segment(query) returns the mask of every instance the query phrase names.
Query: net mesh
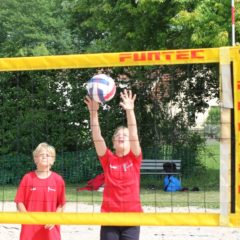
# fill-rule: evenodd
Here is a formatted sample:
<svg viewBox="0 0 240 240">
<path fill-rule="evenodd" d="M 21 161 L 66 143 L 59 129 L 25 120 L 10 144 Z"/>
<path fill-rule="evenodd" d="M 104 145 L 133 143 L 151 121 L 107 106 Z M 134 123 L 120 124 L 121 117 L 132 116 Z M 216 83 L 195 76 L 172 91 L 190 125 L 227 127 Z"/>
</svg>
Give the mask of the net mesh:
<svg viewBox="0 0 240 240">
<path fill-rule="evenodd" d="M 100 121 L 102 132 L 108 146 L 112 148 L 112 135 L 115 127 L 126 123 L 126 116 L 119 106 L 119 92 L 125 88 L 131 89 L 137 96 L 135 111 L 138 124 L 139 135 L 144 159 L 158 159 L 169 161 L 176 159 L 181 159 L 180 176 L 184 191 L 172 192 L 165 192 L 163 185 L 164 174 L 141 174 L 141 199 L 145 212 L 219 212 L 219 206 L 220 117 L 218 70 L 218 64 L 187 64 L 181 65 L 88 69 L 9 72 L 1 73 L 0 78 L 1 105 L 0 113 L 1 117 L 0 152 L 1 171 L 0 176 L 1 191 L 0 196 L 2 211 L 15 211 L 15 207 L 13 202 L 18 184 L 25 173 L 35 169 L 32 157 L 32 151 L 41 142 L 48 142 L 57 149 L 57 157 L 53 169 L 63 177 L 66 183 L 67 197 L 70 212 L 99 212 L 102 196 L 102 191 L 76 191 L 103 171 L 96 155 L 91 138 L 88 110 L 83 101 L 86 94 L 85 83 L 93 75 L 97 73 L 105 73 L 114 78 L 117 86 L 117 92 L 115 97 L 100 108 Z"/>
</svg>

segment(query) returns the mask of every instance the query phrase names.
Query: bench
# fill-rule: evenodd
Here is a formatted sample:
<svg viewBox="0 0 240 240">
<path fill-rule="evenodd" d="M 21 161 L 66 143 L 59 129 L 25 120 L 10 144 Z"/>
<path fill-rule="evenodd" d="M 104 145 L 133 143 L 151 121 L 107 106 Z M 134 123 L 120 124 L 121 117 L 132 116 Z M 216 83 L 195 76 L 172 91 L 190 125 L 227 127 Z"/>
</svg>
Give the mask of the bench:
<svg viewBox="0 0 240 240">
<path fill-rule="evenodd" d="M 181 160 L 168 160 L 150 159 L 144 159 L 142 160 L 141 169 L 141 174 L 152 174 L 169 175 L 179 175 L 180 177 L 181 171 Z M 167 162 L 174 163 L 176 166 L 176 172 L 165 172 L 163 168 L 163 164 Z"/>
</svg>

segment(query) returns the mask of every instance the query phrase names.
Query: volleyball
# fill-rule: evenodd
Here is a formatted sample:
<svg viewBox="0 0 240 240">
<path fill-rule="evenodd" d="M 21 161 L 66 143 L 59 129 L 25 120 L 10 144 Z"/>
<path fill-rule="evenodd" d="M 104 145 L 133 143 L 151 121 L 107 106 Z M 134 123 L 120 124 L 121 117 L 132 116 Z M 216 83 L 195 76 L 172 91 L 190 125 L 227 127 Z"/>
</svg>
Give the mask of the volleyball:
<svg viewBox="0 0 240 240">
<path fill-rule="evenodd" d="M 116 92 L 116 86 L 114 81 L 111 77 L 104 74 L 100 74 L 93 76 L 87 83 L 87 88 L 88 94 L 91 98 L 97 102 L 102 103 L 103 103 L 112 99 L 114 96 Z"/>
</svg>

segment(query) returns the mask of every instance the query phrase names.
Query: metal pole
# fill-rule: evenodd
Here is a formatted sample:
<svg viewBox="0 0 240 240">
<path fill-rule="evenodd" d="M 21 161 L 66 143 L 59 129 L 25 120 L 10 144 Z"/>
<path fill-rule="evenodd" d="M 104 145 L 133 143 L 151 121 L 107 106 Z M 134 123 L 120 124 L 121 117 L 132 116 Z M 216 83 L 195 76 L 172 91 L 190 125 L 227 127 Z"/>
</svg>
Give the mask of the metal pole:
<svg viewBox="0 0 240 240">
<path fill-rule="evenodd" d="M 231 0 L 231 6 L 232 20 L 232 46 L 235 46 L 235 11 L 234 0 Z"/>
</svg>

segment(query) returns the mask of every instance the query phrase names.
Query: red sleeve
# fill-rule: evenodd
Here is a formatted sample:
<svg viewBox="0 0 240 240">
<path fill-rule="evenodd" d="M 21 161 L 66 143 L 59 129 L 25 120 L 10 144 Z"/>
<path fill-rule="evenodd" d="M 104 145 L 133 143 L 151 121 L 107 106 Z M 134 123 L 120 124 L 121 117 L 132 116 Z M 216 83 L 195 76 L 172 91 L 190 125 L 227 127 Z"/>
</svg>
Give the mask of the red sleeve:
<svg viewBox="0 0 240 240">
<path fill-rule="evenodd" d="M 59 180 L 58 187 L 59 185 L 58 198 L 57 205 L 59 206 L 63 206 L 66 202 L 65 186 L 65 183 L 62 177 L 60 176 L 59 175 Z"/>
<path fill-rule="evenodd" d="M 113 153 L 108 149 L 107 149 L 104 155 L 100 157 L 99 155 L 98 157 L 103 168 L 103 170 L 108 163 L 109 161 L 109 159 Z"/>
<path fill-rule="evenodd" d="M 25 192 L 26 192 L 25 190 L 27 182 L 26 179 L 26 174 L 22 179 L 17 190 L 17 192 L 15 198 L 15 203 L 24 202 L 25 200 Z"/>
<path fill-rule="evenodd" d="M 134 161 L 141 163 L 142 159 L 142 151 L 138 156 L 134 155 L 134 154 L 131 150 L 129 153 L 129 154 Z"/>
</svg>

